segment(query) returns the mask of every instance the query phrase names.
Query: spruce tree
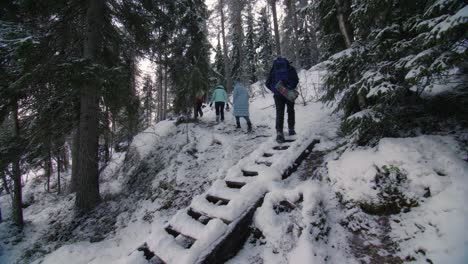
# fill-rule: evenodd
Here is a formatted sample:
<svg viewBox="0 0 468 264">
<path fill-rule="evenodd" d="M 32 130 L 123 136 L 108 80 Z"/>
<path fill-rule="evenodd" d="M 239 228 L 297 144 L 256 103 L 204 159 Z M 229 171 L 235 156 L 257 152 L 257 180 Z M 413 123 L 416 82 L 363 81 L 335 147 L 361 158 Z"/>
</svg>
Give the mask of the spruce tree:
<svg viewBox="0 0 468 264">
<path fill-rule="evenodd" d="M 245 52 L 245 70 L 248 82 L 251 84 L 257 82 L 256 55 L 256 42 L 254 28 L 254 19 L 252 10 L 252 6 L 248 6 L 247 15 L 247 28 L 246 32 L 244 48 Z"/>
<path fill-rule="evenodd" d="M 271 67 L 272 62 L 275 56 L 274 53 L 274 42 L 270 26 L 270 22 L 269 17 L 265 6 L 260 11 L 259 17 L 256 24 L 256 34 L 258 38 L 256 49 L 258 50 L 257 59 L 258 66 L 257 67 L 258 71 L 257 72 L 258 79 L 265 79 L 269 72 Z"/>
<path fill-rule="evenodd" d="M 461 0 L 441 1 L 436 2 L 423 0 L 410 2 L 401 0 L 385 1 L 362 0 L 356 1 L 350 16 L 358 40 L 349 49 L 331 57 L 327 63 L 329 72 L 326 78 L 326 92 L 323 99 L 330 102 L 339 96 L 338 110 L 343 110 L 345 115 L 343 131 L 353 135 L 359 144 L 368 144 L 383 136 L 399 136 L 402 131 L 411 129 L 409 118 L 415 119 L 419 116 L 427 116 L 427 111 L 432 112 L 432 118 L 442 114 L 466 112 L 462 106 L 463 98 L 464 81 L 467 77 L 465 62 L 467 54 L 467 47 L 464 43 L 467 36 L 468 21 L 465 13 L 467 8 Z M 447 99 L 451 106 L 434 112 L 432 102 Z"/>
</svg>

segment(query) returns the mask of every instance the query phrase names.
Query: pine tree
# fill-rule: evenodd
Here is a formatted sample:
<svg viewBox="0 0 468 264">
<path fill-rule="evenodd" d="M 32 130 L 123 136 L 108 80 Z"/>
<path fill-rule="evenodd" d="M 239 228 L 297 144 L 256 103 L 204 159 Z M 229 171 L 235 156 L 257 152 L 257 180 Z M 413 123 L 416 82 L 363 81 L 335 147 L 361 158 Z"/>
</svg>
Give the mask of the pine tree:
<svg viewBox="0 0 468 264">
<path fill-rule="evenodd" d="M 142 108 L 144 112 L 143 117 L 144 123 L 146 127 L 150 126 L 153 119 L 152 117 L 153 115 L 155 104 L 153 96 L 154 94 L 154 85 L 152 80 L 150 76 L 146 75 L 143 80 L 142 93 L 142 99 L 143 103 Z"/>
<path fill-rule="evenodd" d="M 327 101 L 333 100 L 340 95 L 338 110 L 343 110 L 345 115 L 342 131 L 354 135 L 359 144 L 368 144 L 383 136 L 398 136 L 401 131 L 409 128 L 417 116 L 428 116 L 427 111 L 433 112 L 433 117 L 445 113 L 467 112 L 462 110 L 464 80 L 467 76 L 465 63 L 467 55 L 467 45 L 463 43 L 467 36 L 468 20 L 462 15 L 467 9 L 462 0 L 440 1 L 435 2 L 422 0 L 409 2 L 400 0 L 386 1 L 363 0 L 356 1 L 350 16 L 358 41 L 354 42 L 351 48 L 331 57 L 327 64 L 329 72 L 325 80 L 327 89 L 323 99 Z M 452 107 L 440 109 L 440 113 L 434 113 L 431 107 L 434 99 L 447 100 Z M 436 91 L 442 86 L 446 89 L 445 95 Z M 409 123 L 409 117 L 414 120 Z"/>
<path fill-rule="evenodd" d="M 220 35 L 218 32 L 218 34 L 217 41 L 218 39 L 217 45 L 215 51 L 215 56 L 213 69 L 214 69 L 217 81 L 217 83 L 224 83 L 225 77 L 225 66 L 224 57 L 221 45 L 220 39 Z"/>
<path fill-rule="evenodd" d="M 208 15 L 207 8 L 202 0 L 188 0 L 186 5 L 177 5 L 172 16 L 180 18 L 180 23 L 173 37 L 174 39 L 170 72 L 173 86 L 174 102 L 174 112 L 187 114 L 193 109 L 195 100 L 197 94 L 206 92 L 208 88 L 210 71 L 209 54 L 209 50 L 210 46 L 207 39 L 207 27 L 206 22 Z"/>
<path fill-rule="evenodd" d="M 258 50 L 257 59 L 258 66 L 257 67 L 258 71 L 257 72 L 258 79 L 265 79 L 270 70 L 273 59 L 275 57 L 274 52 L 274 42 L 270 27 L 270 22 L 269 17 L 265 6 L 260 11 L 259 17 L 257 22 L 256 33 L 258 39 L 256 49 Z"/>
<path fill-rule="evenodd" d="M 244 45 L 244 35 L 242 13 L 245 7 L 245 0 L 233 0 L 227 3 L 230 11 L 231 35 L 232 47 L 230 59 L 231 67 L 231 75 L 233 80 L 241 80 L 245 79 L 244 65 L 245 61 Z M 233 87 L 227 87 L 227 90 L 230 91 Z"/>
<path fill-rule="evenodd" d="M 297 32 L 297 40 L 298 62 L 300 67 L 307 69 L 319 62 L 319 51 L 317 39 L 316 34 L 317 28 L 316 30 L 317 21 L 316 17 L 313 12 L 315 10 L 309 5 L 307 0 L 299 0 L 299 8 L 297 12 L 298 25 Z"/>
<path fill-rule="evenodd" d="M 254 19 L 251 5 L 249 4 L 247 14 L 247 27 L 244 46 L 245 52 L 245 70 L 248 80 L 250 84 L 257 82 L 256 55 L 256 43 L 254 28 Z"/>
</svg>

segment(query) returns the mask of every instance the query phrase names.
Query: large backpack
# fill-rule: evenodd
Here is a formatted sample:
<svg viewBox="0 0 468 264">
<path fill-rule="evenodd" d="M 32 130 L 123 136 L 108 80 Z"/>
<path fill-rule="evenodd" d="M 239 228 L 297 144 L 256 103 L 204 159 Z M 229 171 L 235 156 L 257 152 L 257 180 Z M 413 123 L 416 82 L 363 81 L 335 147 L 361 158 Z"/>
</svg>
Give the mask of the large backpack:
<svg viewBox="0 0 468 264">
<path fill-rule="evenodd" d="M 298 84 L 298 78 L 296 70 L 291 66 L 289 61 L 285 58 L 279 57 L 278 58 L 274 60 L 273 64 L 272 71 L 273 76 L 271 76 L 273 82 L 271 84 L 274 88 L 280 81 L 289 89 L 295 89 Z"/>
<path fill-rule="evenodd" d="M 276 59 L 275 58 L 273 65 L 273 69 L 274 79 L 276 83 L 280 81 L 286 82 L 287 84 L 290 69 L 290 65 L 288 60 L 284 58 L 280 57 Z"/>
</svg>

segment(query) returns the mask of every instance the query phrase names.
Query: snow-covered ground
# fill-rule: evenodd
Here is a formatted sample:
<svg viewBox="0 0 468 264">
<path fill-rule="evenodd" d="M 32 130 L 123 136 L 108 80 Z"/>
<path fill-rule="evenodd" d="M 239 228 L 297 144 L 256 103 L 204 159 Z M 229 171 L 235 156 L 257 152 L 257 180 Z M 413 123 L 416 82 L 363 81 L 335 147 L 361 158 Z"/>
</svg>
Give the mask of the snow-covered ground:
<svg viewBox="0 0 468 264">
<path fill-rule="evenodd" d="M 463 160 L 466 150 L 459 144 L 463 137 L 426 135 L 413 138 L 382 139 L 377 146 L 356 148 L 347 143 L 347 139 L 338 136 L 339 118 L 321 103 L 315 101 L 322 72 L 314 70 L 300 72 L 302 94 L 296 106 L 297 138 L 304 141 L 316 138 L 321 140 L 308 160 L 287 180 L 274 180 L 264 186 L 268 192 L 262 205 L 256 212 L 252 226 L 255 230 L 242 249 L 229 263 L 400 263 L 404 262 L 427 263 L 468 263 L 468 212 L 463 203 L 468 200 L 468 163 Z M 201 122 L 176 125 L 175 121 L 163 121 L 141 133 L 134 139 L 127 153 L 114 153 L 111 163 L 105 169 L 100 179 L 103 202 L 91 216 L 76 215 L 73 209 L 74 195 L 45 194 L 42 178 L 30 176 L 24 194 L 31 203 L 25 210 L 26 228 L 22 234 L 16 234 L 7 221 L 0 224 L 0 263 L 147 263 L 141 252 L 135 250 L 144 243 L 154 240 L 177 211 L 188 206 L 194 197 L 210 189 L 212 184 L 232 174 L 232 168 L 248 161 L 247 157 L 273 144 L 275 110 L 271 93 L 263 95 L 258 82 L 250 88 L 255 96 L 251 101 L 250 110 L 254 133 L 246 133 L 246 125 L 242 122 L 242 130 L 236 130 L 233 116 L 228 112 L 224 123 L 216 125 L 214 112 L 206 106 Z M 0 205 L 5 218 L 10 210 L 9 196 L 0 196 Z M 401 199 L 396 205 L 388 203 L 389 198 Z M 282 162 L 275 160 L 272 169 Z"/>
</svg>

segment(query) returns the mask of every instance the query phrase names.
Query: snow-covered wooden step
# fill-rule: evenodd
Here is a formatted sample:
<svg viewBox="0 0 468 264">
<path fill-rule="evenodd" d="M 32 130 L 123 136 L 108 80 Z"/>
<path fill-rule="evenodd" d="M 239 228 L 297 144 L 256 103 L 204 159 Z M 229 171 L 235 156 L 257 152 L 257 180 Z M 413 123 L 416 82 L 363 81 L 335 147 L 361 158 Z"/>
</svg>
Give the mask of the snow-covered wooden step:
<svg viewBox="0 0 468 264">
<path fill-rule="evenodd" d="M 173 236 L 179 245 L 180 245 L 184 248 L 188 249 L 189 248 L 195 243 L 196 239 L 192 237 L 185 234 L 183 234 L 173 228 L 173 227 L 169 225 L 165 227 L 165 231 L 169 234 Z"/>
<path fill-rule="evenodd" d="M 256 209 L 262 202 L 271 182 L 280 180 L 292 174 L 311 151 L 313 147 L 318 141 L 310 141 L 303 138 L 291 140 L 286 144 L 277 144 L 273 142 L 268 142 L 264 144 L 229 170 L 224 180 L 219 180 L 213 183 L 212 187 L 204 193 L 193 198 L 192 202 L 188 209 L 182 210 L 173 217 L 166 227 L 165 234 L 155 234 L 155 242 L 148 241 L 148 248 L 154 250 L 155 255 L 166 263 L 197 264 L 222 263 L 234 255 L 242 246 L 249 233 L 249 226 Z M 279 204 L 288 209 L 293 208 L 294 204 Z M 269 162 L 270 166 L 255 163 L 262 162 Z"/>
<path fill-rule="evenodd" d="M 243 170 L 242 171 L 243 176 L 247 177 L 251 177 L 258 176 L 258 172 L 255 171 Z"/>
<path fill-rule="evenodd" d="M 202 213 L 198 212 L 191 208 L 190 207 L 187 211 L 187 215 L 188 215 L 202 224 L 205 225 L 213 218 L 206 215 Z"/>
<path fill-rule="evenodd" d="M 229 199 L 224 198 L 208 194 L 208 195 L 205 196 L 207 201 L 208 201 L 216 205 L 221 206 L 227 205 L 230 201 Z"/>
<path fill-rule="evenodd" d="M 236 189 L 240 189 L 247 183 L 243 182 L 237 181 L 226 180 L 225 182 L 227 187 L 229 188 Z"/>
<path fill-rule="evenodd" d="M 279 146 L 274 146 L 273 149 L 275 150 L 279 150 L 279 151 L 283 150 L 287 150 L 289 147 L 289 145 L 277 145 Z"/>
<path fill-rule="evenodd" d="M 269 161 L 262 160 L 258 160 L 254 162 L 259 165 L 264 165 L 268 167 L 270 167 L 273 163 Z"/>
<path fill-rule="evenodd" d="M 206 226 L 192 217 L 188 214 L 189 209 L 188 209 L 178 211 L 170 221 L 168 226 L 180 233 L 188 237 L 195 239 L 195 240 L 202 236 L 205 231 Z"/>
<path fill-rule="evenodd" d="M 225 181 L 221 180 L 218 180 L 214 182 L 210 188 L 206 193 L 213 196 L 218 197 L 219 197 L 223 200 L 232 200 L 237 198 L 240 194 L 239 190 L 234 188 L 230 188 L 227 186 Z"/>
</svg>

